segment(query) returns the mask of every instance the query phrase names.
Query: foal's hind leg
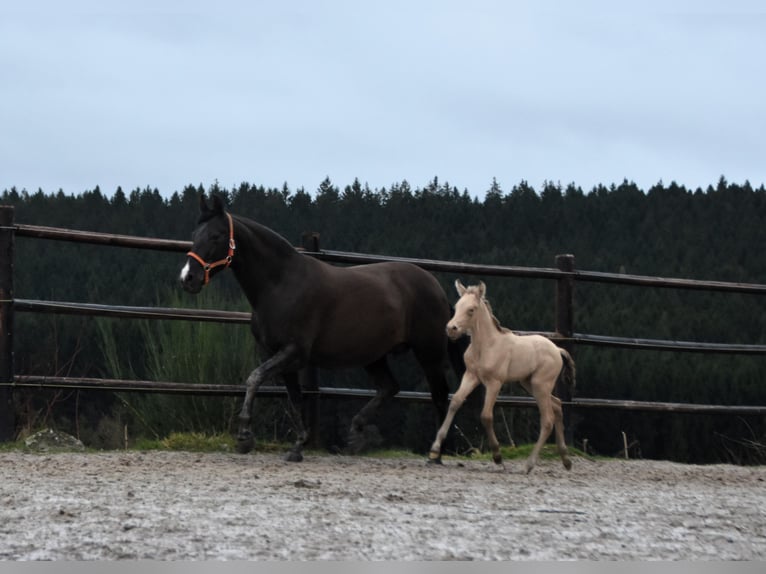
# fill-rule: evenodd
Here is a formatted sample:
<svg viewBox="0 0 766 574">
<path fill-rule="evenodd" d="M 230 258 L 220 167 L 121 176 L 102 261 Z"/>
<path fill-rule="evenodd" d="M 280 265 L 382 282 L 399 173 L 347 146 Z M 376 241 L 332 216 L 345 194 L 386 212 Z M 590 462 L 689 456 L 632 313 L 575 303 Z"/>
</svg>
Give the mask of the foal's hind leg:
<svg viewBox="0 0 766 574">
<path fill-rule="evenodd" d="M 534 379 L 521 385 L 535 398 L 540 415 L 540 431 L 538 439 L 526 463 L 526 472 L 529 473 L 537 464 L 539 457 L 539 453 L 553 430 L 555 418 L 551 393 L 552 385 L 548 385 L 544 383 L 536 382 Z"/>
<path fill-rule="evenodd" d="M 569 456 L 564 434 L 564 429 L 563 412 L 560 399 L 558 397 L 552 396 L 552 406 L 555 418 L 555 434 L 557 446 L 557 450 L 562 460 L 564 466 L 567 470 L 571 470 L 572 464 L 571 460 Z"/>
<path fill-rule="evenodd" d="M 393 397 L 398 393 L 399 387 L 390 370 L 386 357 L 385 356 L 364 368 L 373 380 L 377 388 L 376 395 L 353 417 L 350 431 L 349 448 L 354 454 L 362 451 L 365 445 L 364 434 L 364 428 L 376 413 L 384 401 Z"/>
</svg>

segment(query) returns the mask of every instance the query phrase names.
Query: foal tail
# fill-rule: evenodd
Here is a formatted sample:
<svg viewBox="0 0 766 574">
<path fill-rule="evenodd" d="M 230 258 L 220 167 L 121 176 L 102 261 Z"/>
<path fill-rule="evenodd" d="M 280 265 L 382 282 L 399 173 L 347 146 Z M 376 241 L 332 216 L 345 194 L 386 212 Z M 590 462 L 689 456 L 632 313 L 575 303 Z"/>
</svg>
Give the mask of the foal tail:
<svg viewBox="0 0 766 574">
<path fill-rule="evenodd" d="M 560 348 L 559 350 L 563 360 L 563 365 L 557 381 L 561 383 L 570 388 L 570 391 L 575 388 L 576 370 L 574 361 L 568 351 Z"/>
</svg>

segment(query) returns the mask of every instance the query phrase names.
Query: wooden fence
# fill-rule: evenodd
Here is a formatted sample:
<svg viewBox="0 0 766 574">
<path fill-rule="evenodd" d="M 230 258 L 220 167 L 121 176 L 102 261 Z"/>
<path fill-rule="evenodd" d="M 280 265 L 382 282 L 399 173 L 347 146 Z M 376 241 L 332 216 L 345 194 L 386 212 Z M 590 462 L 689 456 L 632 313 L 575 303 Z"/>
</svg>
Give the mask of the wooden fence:
<svg viewBox="0 0 766 574">
<path fill-rule="evenodd" d="M 15 312 L 66 314 L 128 318 L 249 323 L 250 313 L 210 310 L 102 305 L 93 303 L 54 302 L 14 298 L 13 289 L 14 244 L 16 236 L 112 246 L 186 253 L 191 247 L 191 242 L 80 231 L 15 223 L 13 207 L 0 206 L 0 441 L 12 440 L 14 427 L 12 391 L 21 388 L 41 388 L 98 389 L 111 391 L 177 393 L 203 395 L 244 395 L 244 385 L 204 385 L 173 382 L 16 375 L 13 365 L 13 327 Z M 571 351 L 575 345 L 584 345 L 678 352 L 723 353 L 766 355 L 766 345 L 746 345 L 615 337 L 579 333 L 574 331 L 574 287 L 576 282 L 592 282 L 625 285 L 766 295 L 766 285 L 653 277 L 577 270 L 574 265 L 574 255 L 557 255 L 555 268 L 541 268 L 488 265 L 409 258 L 397 258 L 319 249 L 318 234 L 306 233 L 303 238 L 304 255 L 335 263 L 360 264 L 394 260 L 411 262 L 431 271 L 504 277 L 541 278 L 556 281 L 555 311 L 556 323 L 553 331 L 542 333 Z M 617 400 L 575 397 L 561 394 L 565 407 L 565 417 L 569 419 L 569 410 L 601 408 L 684 413 L 728 414 L 766 414 L 766 406 L 714 405 Z M 344 389 L 317 387 L 306 391 L 310 398 L 371 397 L 375 391 L 363 389 Z M 534 406 L 531 397 L 501 396 L 497 403 L 523 407 Z M 428 393 L 402 391 L 396 396 L 398 400 L 431 401 Z M 282 387 L 262 386 L 259 395 L 281 396 L 285 393 Z"/>
</svg>

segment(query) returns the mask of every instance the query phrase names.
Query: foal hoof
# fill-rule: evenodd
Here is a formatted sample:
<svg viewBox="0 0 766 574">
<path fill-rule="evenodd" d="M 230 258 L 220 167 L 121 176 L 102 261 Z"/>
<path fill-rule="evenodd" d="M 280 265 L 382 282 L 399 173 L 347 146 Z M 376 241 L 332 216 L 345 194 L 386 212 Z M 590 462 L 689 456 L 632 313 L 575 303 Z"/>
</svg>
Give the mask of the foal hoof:
<svg viewBox="0 0 766 574">
<path fill-rule="evenodd" d="M 497 465 L 503 466 L 502 455 L 499 453 L 496 454 L 493 454 L 493 462 Z"/>
<path fill-rule="evenodd" d="M 443 465 L 441 454 L 430 452 L 427 460 L 427 464 L 432 465 Z"/>
<path fill-rule="evenodd" d="M 287 462 L 299 462 L 303 461 L 303 456 L 301 452 L 290 450 L 284 455 L 283 459 Z"/>
<path fill-rule="evenodd" d="M 252 451 L 255 445 L 254 442 L 254 438 L 251 432 L 248 431 L 247 433 L 242 433 L 237 436 L 236 444 L 234 449 L 240 454 L 246 454 Z"/>
<path fill-rule="evenodd" d="M 570 471 L 572 467 L 572 463 L 570 459 L 569 458 L 565 458 L 564 460 L 563 458 L 563 464 L 566 470 Z"/>
</svg>

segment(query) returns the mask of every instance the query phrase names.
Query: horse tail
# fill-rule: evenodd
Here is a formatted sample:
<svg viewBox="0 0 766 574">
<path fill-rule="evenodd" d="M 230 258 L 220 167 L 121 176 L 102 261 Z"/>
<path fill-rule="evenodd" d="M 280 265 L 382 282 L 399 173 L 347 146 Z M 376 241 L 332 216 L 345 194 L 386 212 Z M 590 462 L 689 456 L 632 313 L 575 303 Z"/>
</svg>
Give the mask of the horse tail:
<svg viewBox="0 0 766 574">
<path fill-rule="evenodd" d="M 574 360 L 568 351 L 560 348 L 560 353 L 563 360 L 563 364 L 562 369 L 559 375 L 559 381 L 571 389 L 570 390 L 575 388 L 576 370 Z"/>
</svg>

